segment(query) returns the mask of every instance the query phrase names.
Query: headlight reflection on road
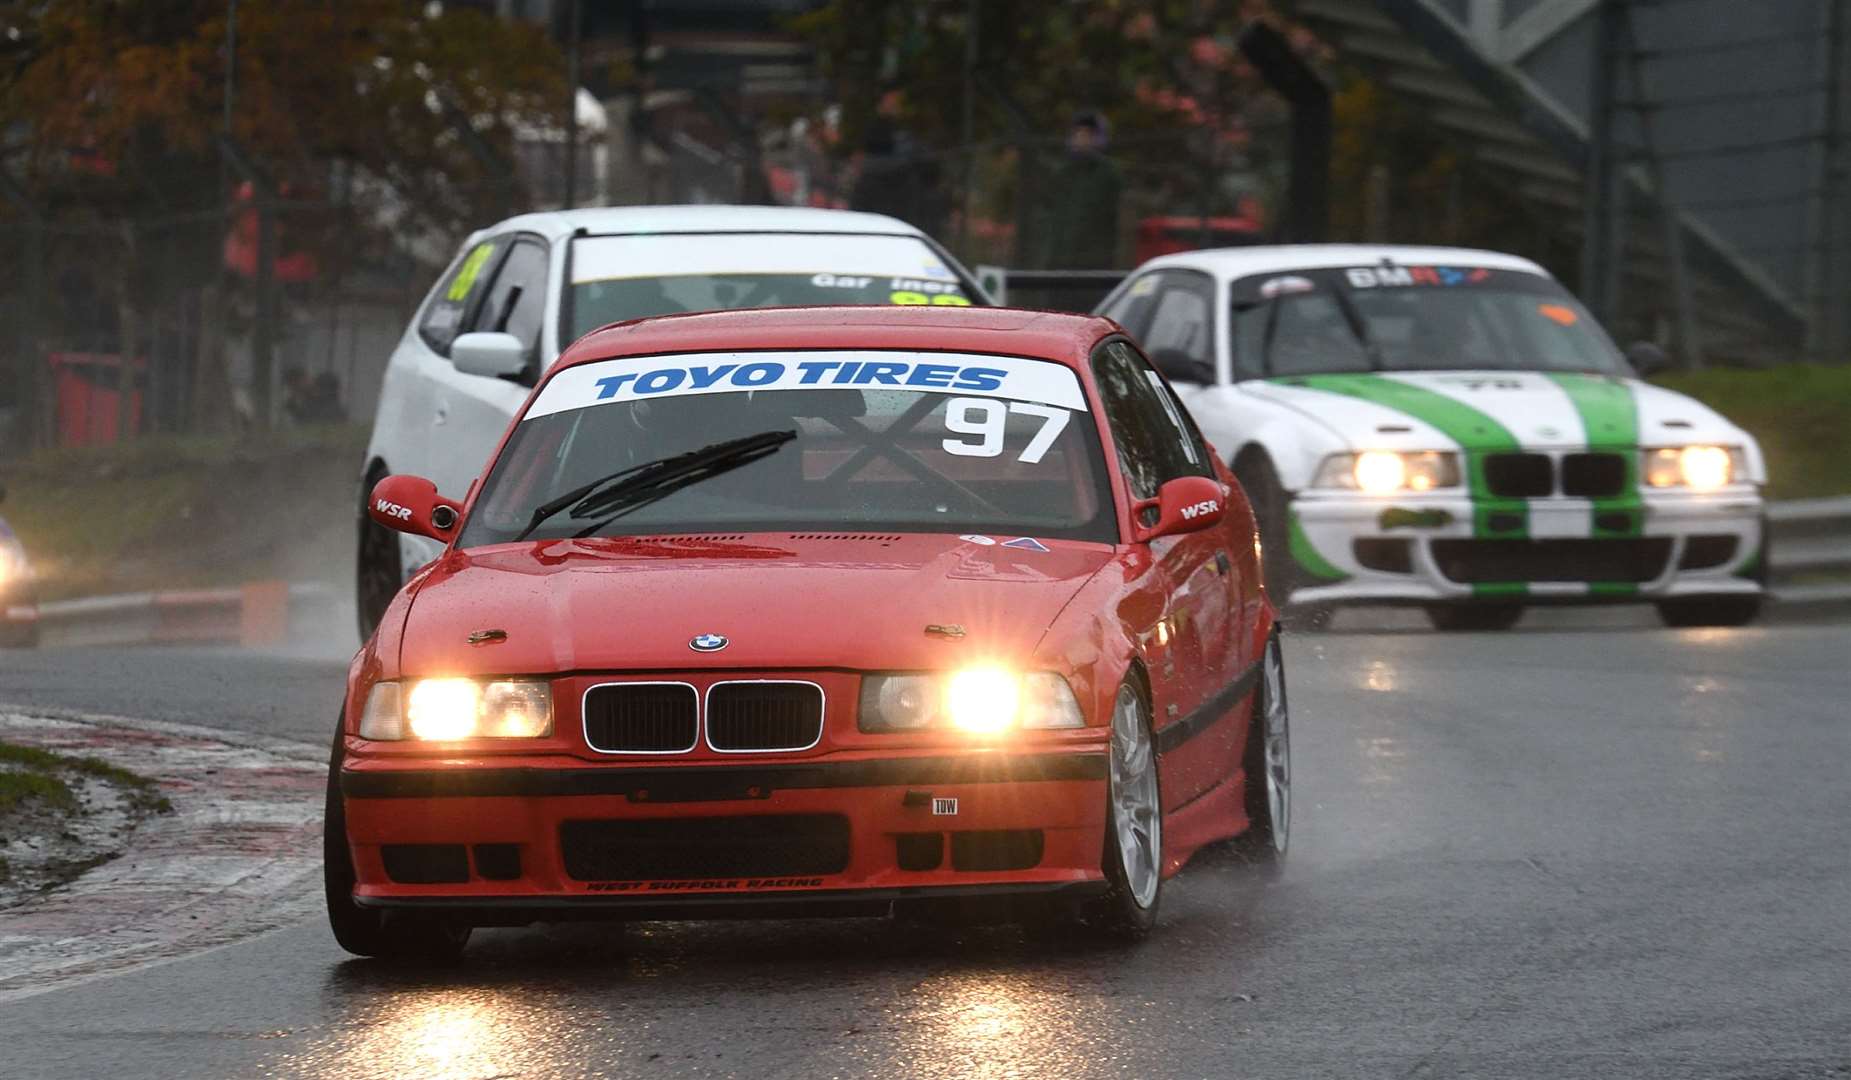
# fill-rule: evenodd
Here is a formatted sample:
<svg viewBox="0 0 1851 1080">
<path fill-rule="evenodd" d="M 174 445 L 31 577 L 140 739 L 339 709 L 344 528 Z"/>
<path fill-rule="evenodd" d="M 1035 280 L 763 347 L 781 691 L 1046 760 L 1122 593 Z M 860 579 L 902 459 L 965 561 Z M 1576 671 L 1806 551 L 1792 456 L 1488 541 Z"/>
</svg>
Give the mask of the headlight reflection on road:
<svg viewBox="0 0 1851 1080">
<path fill-rule="evenodd" d="M 571 1012 L 551 1003 L 519 1002 L 495 990 L 398 990 L 380 1010 L 364 1010 L 340 1035 L 305 1052 L 285 1056 L 276 1063 L 276 1074 L 303 1078 L 417 1077 L 423 1080 L 481 1080 L 487 1076 L 544 1075 L 551 1066 L 546 1051 L 570 1040 L 574 1029 Z"/>
<path fill-rule="evenodd" d="M 967 972 L 926 979 L 917 989 L 918 1008 L 898 1016 L 899 1030 L 906 1033 L 905 1074 L 914 1077 L 971 1077 L 1018 1076 L 1030 1073 L 1072 1077 L 1098 1071 L 1104 1063 L 1095 1039 L 1099 1033 L 1082 1025 L 1081 1019 L 1089 1012 L 1068 989 L 1035 985 L 1028 978 Z"/>
<path fill-rule="evenodd" d="M 1695 762 L 1711 765 L 1726 763 L 1734 733 L 1729 723 L 1740 703 L 1729 701 L 1723 684 L 1711 675 L 1683 677 L 1680 681 L 1680 705 L 1677 711 L 1680 748 Z"/>
<path fill-rule="evenodd" d="M 1383 660 L 1373 660 L 1366 665 L 1361 677 L 1361 685 L 1368 690 L 1382 692 L 1390 692 L 1398 689 L 1398 673 L 1394 666 Z"/>
</svg>

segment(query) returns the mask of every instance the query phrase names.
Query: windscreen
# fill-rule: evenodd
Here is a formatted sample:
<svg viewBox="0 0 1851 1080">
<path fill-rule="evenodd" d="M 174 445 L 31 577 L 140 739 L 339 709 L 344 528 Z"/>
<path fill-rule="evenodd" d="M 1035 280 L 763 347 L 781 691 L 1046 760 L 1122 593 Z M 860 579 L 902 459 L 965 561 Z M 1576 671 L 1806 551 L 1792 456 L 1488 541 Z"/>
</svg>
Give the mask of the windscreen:
<svg viewBox="0 0 1851 1080">
<path fill-rule="evenodd" d="M 955 271 L 922 239 L 905 235 L 724 233 L 604 236 L 581 237 L 573 242 L 567 341 L 612 322 L 684 312 L 804 305 L 971 305 L 974 300 Z"/>
<path fill-rule="evenodd" d="M 1385 370 L 1539 370 L 1631 374 L 1618 349 L 1580 303 L 1556 281 L 1533 273 L 1473 267 L 1379 265 L 1262 275 L 1236 281 L 1232 287 L 1235 368 L 1246 377 Z"/>
<path fill-rule="evenodd" d="M 830 351 L 705 354 L 620 359 L 565 368 L 545 383 L 493 468 L 461 538 L 464 547 L 532 538 L 701 532 L 885 530 L 899 532 L 1000 533 L 1114 542 L 1116 530 L 1098 436 L 1074 371 L 1058 363 L 1000 356 L 944 353 Z M 612 485 L 661 472 L 657 465 L 765 432 L 793 435 L 762 456 L 656 493 L 640 504 L 597 509 L 611 488 L 593 488 L 591 500 L 534 525 L 535 510 L 606 477 Z"/>
</svg>

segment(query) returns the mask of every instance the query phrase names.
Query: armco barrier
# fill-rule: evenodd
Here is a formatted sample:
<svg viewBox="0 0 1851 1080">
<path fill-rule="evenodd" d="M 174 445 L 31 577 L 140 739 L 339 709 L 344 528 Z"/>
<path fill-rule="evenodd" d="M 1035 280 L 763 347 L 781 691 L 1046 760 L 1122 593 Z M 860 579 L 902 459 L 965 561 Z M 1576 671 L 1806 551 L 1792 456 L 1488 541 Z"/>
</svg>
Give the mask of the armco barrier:
<svg viewBox="0 0 1851 1080">
<path fill-rule="evenodd" d="M 1783 605 L 1851 604 L 1851 496 L 1770 503 L 1771 551 L 1770 573 L 1774 598 Z M 1806 581 L 1809 576 L 1821 576 L 1840 580 Z"/>
<path fill-rule="evenodd" d="M 108 645 L 194 642 L 254 646 L 275 645 L 302 635 L 309 627 L 327 627 L 338 601 L 333 586 L 266 581 L 231 588 L 130 594 L 44 603 L 39 612 L 41 639 L 44 645 Z M 1772 503 L 1768 509 L 1771 532 L 1771 589 L 1779 605 L 1851 605 L 1851 496 Z"/>
<path fill-rule="evenodd" d="M 42 645 L 50 646 L 191 643 L 229 644 L 252 647 L 282 644 L 319 615 L 331 613 L 335 602 L 334 589 L 325 585 L 267 581 L 226 588 L 127 594 L 41 603 L 38 620 Z"/>
</svg>

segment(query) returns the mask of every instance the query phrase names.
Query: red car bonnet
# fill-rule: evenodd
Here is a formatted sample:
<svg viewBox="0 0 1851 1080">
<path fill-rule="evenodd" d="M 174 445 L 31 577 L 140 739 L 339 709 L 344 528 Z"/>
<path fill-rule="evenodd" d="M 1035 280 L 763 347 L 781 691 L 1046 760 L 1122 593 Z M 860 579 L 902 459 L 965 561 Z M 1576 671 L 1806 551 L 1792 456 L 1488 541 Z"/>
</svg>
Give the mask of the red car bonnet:
<svg viewBox="0 0 1851 1080">
<path fill-rule="evenodd" d="M 1042 552 L 973 544 L 951 536 L 921 535 L 796 539 L 787 534 L 760 534 L 741 541 L 702 541 L 676 537 L 595 539 L 504 546 L 451 555 L 422 586 L 407 622 L 401 661 L 404 674 L 509 674 L 682 668 L 932 668 L 985 661 L 1025 662 L 1060 610 L 1113 553 L 1106 545 L 1049 540 Z M 723 653 L 692 652 L 689 641 L 700 634 L 722 634 L 731 640 Z M 481 649 L 465 645 L 470 633 L 505 628 L 507 640 Z M 926 626 L 961 626 L 964 637 L 927 636 Z"/>
</svg>

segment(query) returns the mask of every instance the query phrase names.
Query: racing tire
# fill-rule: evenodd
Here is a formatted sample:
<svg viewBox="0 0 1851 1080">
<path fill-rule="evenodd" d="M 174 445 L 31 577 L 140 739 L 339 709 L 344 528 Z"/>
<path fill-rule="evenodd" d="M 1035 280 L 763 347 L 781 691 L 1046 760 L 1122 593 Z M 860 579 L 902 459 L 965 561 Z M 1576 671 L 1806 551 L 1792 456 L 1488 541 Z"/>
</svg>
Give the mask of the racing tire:
<svg viewBox="0 0 1851 1080">
<path fill-rule="evenodd" d="M 444 917 L 402 912 L 387 912 L 360 906 L 351 898 L 355 882 L 342 799 L 338 783 L 342 753 L 341 733 L 337 731 L 331 757 L 324 815 L 324 891 L 330 928 L 339 946 L 357 956 L 414 964 L 447 964 L 459 961 L 473 928 Z"/>
<path fill-rule="evenodd" d="M 1752 623 L 1759 615 L 1764 598 L 1759 594 L 1688 597 L 1659 601 L 1655 604 L 1661 623 L 1670 628 L 1739 627 Z"/>
<path fill-rule="evenodd" d="M 1430 605 L 1425 608 L 1429 621 L 1436 630 L 1447 632 L 1484 632 L 1509 630 L 1519 622 L 1524 613 L 1524 605 L 1504 603 Z"/>
<path fill-rule="evenodd" d="M 1328 628 L 1334 612 L 1330 605 L 1312 604 L 1288 605 L 1289 597 L 1305 582 L 1291 554 L 1289 530 L 1290 499 L 1270 462 L 1263 454 L 1253 453 L 1240 458 L 1231 466 L 1252 507 L 1264 554 L 1263 569 L 1265 591 L 1279 612 L 1280 619 L 1294 630 L 1319 631 Z"/>
<path fill-rule="evenodd" d="M 1128 681 L 1120 685 L 1112 712 L 1108 773 L 1107 807 L 1103 865 L 1108 891 L 1093 904 L 1088 921 L 1100 936 L 1113 940 L 1136 941 L 1146 936 L 1155 924 L 1163 886 L 1162 808 L 1157 749 L 1145 696 L 1134 682 Z"/>
<path fill-rule="evenodd" d="M 356 604 L 361 641 L 369 641 L 389 605 L 403 584 L 403 569 L 397 534 L 371 520 L 367 505 L 372 487 L 388 473 L 382 464 L 367 472 L 359 507 L 356 567 Z"/>
<path fill-rule="evenodd" d="M 1253 712 L 1242 760 L 1244 781 L 1243 801 L 1249 827 L 1235 840 L 1234 848 L 1250 862 L 1275 873 L 1283 867 L 1289 848 L 1290 824 L 1290 723 L 1283 656 L 1279 634 L 1271 635 L 1261 662 L 1260 678 L 1253 699 Z"/>
</svg>

